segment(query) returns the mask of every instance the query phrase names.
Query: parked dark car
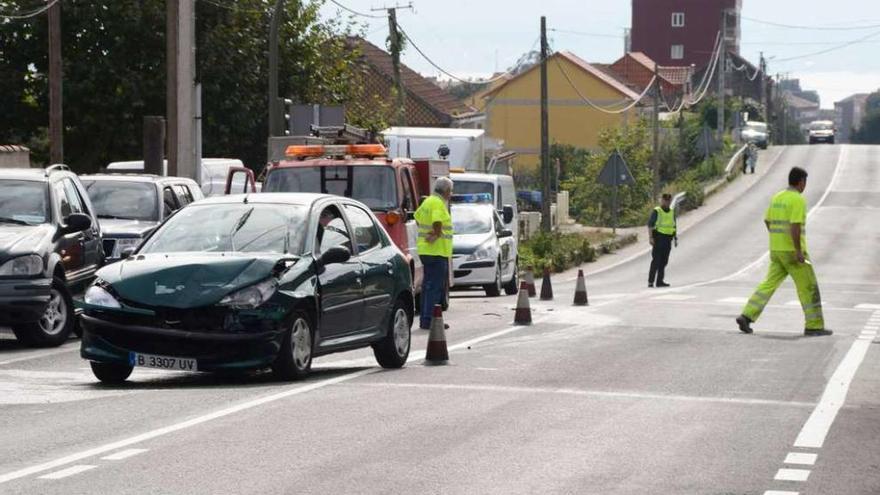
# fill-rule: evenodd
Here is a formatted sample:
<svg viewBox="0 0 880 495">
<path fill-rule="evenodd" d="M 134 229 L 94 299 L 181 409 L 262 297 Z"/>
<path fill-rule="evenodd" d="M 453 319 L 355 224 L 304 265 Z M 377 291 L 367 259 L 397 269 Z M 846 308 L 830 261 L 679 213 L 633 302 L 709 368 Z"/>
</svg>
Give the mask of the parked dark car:
<svg viewBox="0 0 880 495">
<path fill-rule="evenodd" d="M 84 331 L 81 350 L 99 380 L 112 383 L 126 380 L 135 366 L 188 371 L 236 371 L 271 367 L 281 379 L 299 378 L 309 372 L 313 357 L 372 345 L 378 364 L 391 368 L 404 366 L 409 353 L 413 303 L 410 272 L 407 263 L 368 208 L 359 202 L 336 196 L 309 194 L 264 193 L 209 198 L 179 211 L 154 232 L 132 256 L 99 271 L 97 281 L 86 291 L 82 323 Z"/>
<path fill-rule="evenodd" d="M 75 326 L 75 311 L 72 296 L 81 293 L 92 281 L 104 258 L 101 242 L 101 231 L 88 196 L 76 175 L 63 165 L 56 165 L 45 169 L 0 169 L 0 325 L 9 325 L 19 341 L 31 346 L 59 346 L 68 339 Z"/>
<path fill-rule="evenodd" d="M 120 174 L 104 174 L 100 175 L 85 175 L 80 178 L 90 197 L 103 234 L 103 246 L 108 263 L 120 260 L 125 251 L 131 252 L 165 219 L 181 208 L 204 197 L 199 185 L 191 179 L 150 175 Z"/>
</svg>

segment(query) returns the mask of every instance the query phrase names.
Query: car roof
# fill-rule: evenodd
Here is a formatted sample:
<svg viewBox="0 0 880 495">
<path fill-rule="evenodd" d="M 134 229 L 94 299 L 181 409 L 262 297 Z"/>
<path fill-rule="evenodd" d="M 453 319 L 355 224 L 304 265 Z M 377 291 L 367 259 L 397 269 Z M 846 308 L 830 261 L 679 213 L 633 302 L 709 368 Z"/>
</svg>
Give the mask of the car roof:
<svg viewBox="0 0 880 495">
<path fill-rule="evenodd" d="M 110 174 L 98 174 L 80 175 L 81 180 L 121 181 L 128 182 L 175 182 L 184 181 L 189 182 L 193 179 L 179 177 L 154 175 L 150 174 L 127 174 L 123 173 L 117 174 L 112 173 Z"/>
<path fill-rule="evenodd" d="M 246 198 L 248 204 L 281 204 L 309 206 L 322 200 L 329 199 L 334 199 L 346 202 L 355 202 L 343 197 L 325 194 L 309 193 L 301 193 L 268 192 L 264 193 L 242 194 L 231 195 L 216 196 L 197 201 L 195 204 L 202 205 L 211 205 L 244 203 Z"/>
<path fill-rule="evenodd" d="M 500 183 L 505 182 L 509 179 L 512 183 L 512 177 L 508 175 L 477 173 L 462 173 L 456 172 L 449 175 L 454 184 L 457 180 L 464 181 L 490 183 Z"/>
<path fill-rule="evenodd" d="M 41 181 L 46 181 L 47 177 L 46 170 L 41 168 L 0 168 L 0 179 L 28 180 Z M 56 173 L 61 173 L 61 171 L 57 171 Z"/>
</svg>

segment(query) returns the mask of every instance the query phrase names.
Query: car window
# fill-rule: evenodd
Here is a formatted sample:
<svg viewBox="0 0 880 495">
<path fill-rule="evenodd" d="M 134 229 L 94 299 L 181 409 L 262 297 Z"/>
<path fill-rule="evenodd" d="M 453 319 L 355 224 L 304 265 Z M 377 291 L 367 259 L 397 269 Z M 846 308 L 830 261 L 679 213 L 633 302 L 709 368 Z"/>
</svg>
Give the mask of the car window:
<svg viewBox="0 0 880 495">
<path fill-rule="evenodd" d="M 71 206 L 66 193 L 63 182 L 60 181 L 53 184 L 53 189 L 55 197 L 55 201 L 57 206 L 60 218 L 63 219 L 69 216 L 72 212 Z"/>
<path fill-rule="evenodd" d="M 158 221 L 158 204 L 156 186 L 151 183 L 130 181 L 106 180 L 85 180 L 84 183 L 97 217 L 147 221 Z"/>
<path fill-rule="evenodd" d="M 170 216 L 173 212 L 179 209 L 177 201 L 174 192 L 170 186 L 166 186 L 163 190 L 163 209 L 164 213 L 163 216 L 166 217 Z"/>
<path fill-rule="evenodd" d="M 331 247 L 340 246 L 347 248 L 352 253 L 351 236 L 345 223 L 338 209 L 334 205 L 326 208 L 321 212 L 317 229 L 316 250 L 318 254 L 322 253 Z"/>
<path fill-rule="evenodd" d="M 351 205 L 345 205 L 345 209 L 354 232 L 354 239 L 360 253 L 367 251 L 380 245 L 380 239 L 378 230 L 370 215 L 364 210 L 359 207 Z"/>
<path fill-rule="evenodd" d="M 493 216 L 496 234 L 500 234 L 503 229 L 504 229 L 504 225 L 499 215 L 498 215 L 496 211 L 493 215 Z"/>
<path fill-rule="evenodd" d="M 39 224 L 47 222 L 50 217 L 47 206 L 47 183 L 39 181 L 15 180 L 0 180 L 0 219 L 16 222 L 24 222 L 30 224 Z"/>
<path fill-rule="evenodd" d="M 404 198 L 402 207 L 408 212 L 414 212 L 416 209 L 415 205 L 419 203 L 413 191 L 411 174 L 408 169 L 403 169 L 402 177 Z"/>
<path fill-rule="evenodd" d="M 193 197 L 187 186 L 182 184 L 178 184 L 173 186 L 176 193 L 177 198 L 181 207 L 188 205 L 194 201 Z"/>
<path fill-rule="evenodd" d="M 80 196 L 72 180 L 68 179 L 63 179 L 62 181 L 66 196 L 70 205 L 71 212 L 76 213 L 88 213 Z"/>
</svg>

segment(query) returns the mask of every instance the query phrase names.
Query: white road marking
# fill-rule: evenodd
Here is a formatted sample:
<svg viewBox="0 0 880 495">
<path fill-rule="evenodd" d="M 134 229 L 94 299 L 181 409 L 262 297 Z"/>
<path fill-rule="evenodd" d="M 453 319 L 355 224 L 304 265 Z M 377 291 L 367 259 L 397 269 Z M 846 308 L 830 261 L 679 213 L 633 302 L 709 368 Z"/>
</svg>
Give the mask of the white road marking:
<svg viewBox="0 0 880 495">
<path fill-rule="evenodd" d="M 795 447 L 810 448 L 821 448 L 830 429 L 840 409 L 844 405 L 849 387 L 871 344 L 869 340 L 857 339 L 852 345 L 829 380 L 821 399 L 800 432 L 794 444 Z"/>
<path fill-rule="evenodd" d="M 859 304 L 855 306 L 858 309 L 865 309 L 876 310 L 880 310 L 880 304 Z"/>
<path fill-rule="evenodd" d="M 769 490 L 764 492 L 764 495 L 799 495 L 799 492 L 789 491 L 785 491 Z"/>
<path fill-rule="evenodd" d="M 748 298 L 744 297 L 730 297 L 718 300 L 719 303 L 732 304 L 745 304 L 748 302 Z"/>
<path fill-rule="evenodd" d="M 775 480 L 786 481 L 807 481 L 811 471 L 803 469 L 796 469 L 780 468 L 774 478 Z"/>
<path fill-rule="evenodd" d="M 87 458 L 103 454 L 182 430 L 266 404 L 311 391 L 351 380 L 381 371 L 377 368 L 366 369 L 336 377 L 318 381 L 252 400 L 178 423 L 150 431 L 131 437 L 69 455 L 44 463 L 28 467 L 0 475 L 0 484 L 42 472 L 54 469 Z"/>
<path fill-rule="evenodd" d="M 693 295 L 677 294 L 667 294 L 669 295 L 664 295 L 653 297 L 650 299 L 660 301 L 682 301 L 691 300 L 697 297 Z"/>
<path fill-rule="evenodd" d="M 93 465 L 76 465 L 69 468 L 46 475 L 39 477 L 42 479 L 48 479 L 55 480 L 78 474 L 82 472 L 90 470 L 95 468 L 99 466 Z"/>
<path fill-rule="evenodd" d="M 75 347 L 60 349 L 27 355 L 2 361 L 0 361 L 0 366 L 47 357 L 62 354 L 79 351 L 79 346 L 75 346 Z"/>
<path fill-rule="evenodd" d="M 801 306 L 801 304 L 799 300 L 792 300 L 785 303 L 786 306 Z"/>
<path fill-rule="evenodd" d="M 413 388 L 442 390 L 532 394 L 547 394 L 607 398 L 647 400 L 667 400 L 671 401 L 709 403 L 747 405 L 760 405 L 805 408 L 814 407 L 815 403 L 732 397 L 690 396 L 683 395 L 646 393 L 638 392 L 618 392 L 560 388 L 525 387 L 471 384 L 442 384 L 420 383 L 360 383 L 357 387 L 392 388 Z"/>
<path fill-rule="evenodd" d="M 813 453 L 799 453 L 791 452 L 793 453 L 788 453 L 784 461 L 785 464 L 814 465 L 817 459 L 817 454 Z"/>
<path fill-rule="evenodd" d="M 148 451 L 148 449 L 139 449 L 135 448 L 121 451 L 101 458 L 103 460 L 111 460 L 113 461 L 122 460 Z"/>
<path fill-rule="evenodd" d="M 875 331 L 880 330 L 880 327 L 872 325 L 866 325 L 864 328 L 865 331 Z"/>
</svg>

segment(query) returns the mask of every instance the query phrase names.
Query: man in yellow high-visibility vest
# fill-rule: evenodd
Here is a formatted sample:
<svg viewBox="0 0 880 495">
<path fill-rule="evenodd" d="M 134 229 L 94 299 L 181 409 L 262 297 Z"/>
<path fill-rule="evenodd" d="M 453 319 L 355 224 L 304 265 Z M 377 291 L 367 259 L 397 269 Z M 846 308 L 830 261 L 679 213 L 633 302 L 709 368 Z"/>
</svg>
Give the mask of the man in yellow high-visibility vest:
<svg viewBox="0 0 880 495">
<path fill-rule="evenodd" d="M 440 177 L 435 181 L 433 194 L 425 199 L 414 215 L 419 230 L 417 249 L 424 271 L 421 295 L 420 329 L 430 329 L 430 325 L 434 306 L 442 303 L 448 275 L 449 261 L 452 255 L 453 226 L 448 204 L 453 191 L 453 181 L 446 177 Z"/>
<path fill-rule="evenodd" d="M 648 287 L 654 287 L 656 277 L 656 288 L 669 287 L 665 280 L 665 269 L 668 263 L 673 241 L 677 241 L 677 229 L 675 213 L 671 206 L 672 196 L 668 194 L 662 194 L 661 204 L 654 209 L 648 222 L 649 238 L 652 248 L 652 261 L 650 265 Z"/>
<path fill-rule="evenodd" d="M 807 249 L 805 225 L 806 221 L 806 201 L 802 194 L 805 189 L 808 175 L 806 171 L 796 166 L 789 173 L 789 188 L 774 195 L 765 216 L 765 223 L 769 232 L 770 248 L 770 266 L 766 278 L 758 287 L 739 316 L 736 320 L 740 330 L 745 333 L 752 333 L 751 323 L 755 322 L 761 314 L 776 290 L 789 274 L 792 277 L 805 315 L 805 336 L 819 336 L 832 335 L 832 331 L 825 328 L 820 294 L 816 277 Z"/>
</svg>

